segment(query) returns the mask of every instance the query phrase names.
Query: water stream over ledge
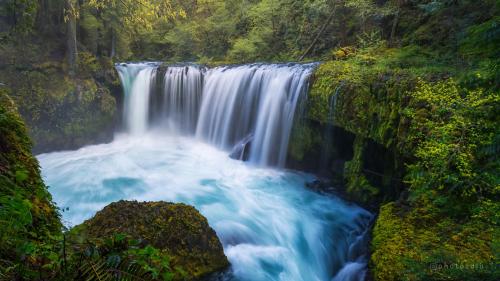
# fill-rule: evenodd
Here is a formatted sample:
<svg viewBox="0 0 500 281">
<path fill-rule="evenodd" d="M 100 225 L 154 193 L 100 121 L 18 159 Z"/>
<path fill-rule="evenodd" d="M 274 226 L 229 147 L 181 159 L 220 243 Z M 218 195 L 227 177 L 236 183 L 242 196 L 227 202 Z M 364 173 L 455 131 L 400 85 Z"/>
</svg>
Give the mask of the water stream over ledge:
<svg viewBox="0 0 500 281">
<path fill-rule="evenodd" d="M 282 166 L 296 105 L 304 91 L 311 69 L 311 65 L 252 65 L 206 71 L 196 67 L 174 67 L 164 73 L 161 87 L 156 86 L 158 79 L 157 65 L 153 64 L 124 65 L 120 72 L 126 93 L 124 117 L 128 132 L 117 136 L 112 143 L 85 147 L 75 151 L 57 152 L 39 155 L 43 177 L 59 207 L 70 209 L 62 214 L 66 225 L 79 224 L 109 203 L 122 199 L 128 200 L 181 202 L 195 206 L 208 220 L 217 233 L 232 266 L 229 275 L 223 280 L 260 281 L 277 280 L 292 281 L 364 280 L 366 269 L 366 235 L 372 215 L 364 209 L 333 196 L 321 195 L 305 188 L 305 183 L 315 179 L 310 174 L 273 168 L 269 165 Z M 250 133 L 258 148 L 251 148 L 250 163 L 229 158 L 230 148 Z M 162 89 L 159 95 L 154 89 Z"/>
</svg>

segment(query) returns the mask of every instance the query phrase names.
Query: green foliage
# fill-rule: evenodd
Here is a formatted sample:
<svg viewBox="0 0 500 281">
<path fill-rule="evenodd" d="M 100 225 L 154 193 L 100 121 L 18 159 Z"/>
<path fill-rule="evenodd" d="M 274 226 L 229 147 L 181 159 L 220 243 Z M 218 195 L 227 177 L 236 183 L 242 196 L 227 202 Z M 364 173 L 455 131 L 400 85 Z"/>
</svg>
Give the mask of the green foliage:
<svg viewBox="0 0 500 281">
<path fill-rule="evenodd" d="M 368 202 L 373 199 L 377 197 L 380 192 L 381 191 L 371 185 L 363 174 L 363 163 L 364 139 L 361 137 L 357 137 L 354 142 L 354 153 L 353 158 L 349 161 L 345 163 L 345 167 L 344 176 L 347 182 L 346 190 L 351 197 L 355 200 L 359 202 Z"/>
<path fill-rule="evenodd" d="M 446 21 L 443 30 L 436 30 L 436 22 L 447 20 L 451 12 L 459 13 L 466 7 L 477 12 L 479 8 L 467 1 L 453 4 L 443 2 L 434 10 L 422 10 L 426 17 L 413 35 L 407 35 L 404 48 L 386 48 L 383 41 L 358 41 L 358 48 L 334 48 L 329 62 L 323 63 L 315 73 L 309 97 L 308 117 L 321 123 L 332 122 L 328 119 L 330 99 L 337 93 L 334 124 L 355 134 L 357 139 L 353 144 L 354 157 L 343 166 L 347 192 L 363 204 L 376 198 L 397 199 L 390 196 L 393 183 L 373 185 L 363 167 L 373 156 L 361 140 L 372 140 L 393 152 L 396 170 L 404 179 L 396 193 L 402 194 L 397 201 L 382 206 L 373 233 L 371 265 L 375 280 L 497 280 L 500 274 L 495 263 L 498 259 L 499 191 L 500 180 L 498 176 L 500 165 L 498 158 L 500 138 L 499 124 L 498 58 L 497 17 L 486 16 L 480 21 L 476 13 L 465 19 Z M 461 39 L 448 35 L 450 26 L 463 31 Z M 406 28 L 411 27 L 404 16 L 400 24 Z M 391 175 L 393 171 L 384 167 L 382 173 Z M 412 39 L 420 44 L 408 44 Z M 409 13 L 405 6 L 402 13 Z M 480 5 L 489 5 L 487 0 Z M 378 165 L 384 165 L 379 158 Z"/>
<path fill-rule="evenodd" d="M 462 222 L 457 222 L 437 214 L 436 210 L 426 206 L 419 207 L 408 213 L 403 212 L 404 207 L 392 202 L 381 207 L 378 219 L 373 231 L 371 267 L 374 273 L 375 280 L 470 280 L 496 280 L 500 277 L 500 273 L 495 261 L 495 252 L 493 244 L 496 238 L 498 244 L 498 235 L 494 226 L 483 220 L 479 219 Z M 491 203 L 485 208 L 491 208 Z M 496 209 L 490 209 L 490 213 Z M 498 209 L 498 203 L 495 208 Z"/>
<path fill-rule="evenodd" d="M 460 51 L 464 54 L 470 56 L 480 56 L 483 58 L 493 58 L 498 57 L 499 53 L 498 46 L 500 43 L 500 15 L 482 23 L 472 26 L 467 29 L 466 35 L 461 41 Z"/>
<path fill-rule="evenodd" d="M 54 146 L 61 148 L 86 143 L 112 123 L 116 105 L 108 89 L 118 85 L 111 60 L 150 59 L 198 61 L 211 64 L 256 61 L 295 61 L 319 34 L 308 58 L 326 60 L 315 73 L 307 107 L 308 122 L 294 129 L 289 151 L 295 160 L 308 159 L 308 153 L 319 149 L 321 139 L 318 128 L 309 127 L 309 121 L 324 124 L 331 122 L 356 135 L 352 158 L 344 165 L 344 175 L 349 192 L 357 199 L 365 202 L 377 198 L 389 199 L 389 184 L 373 185 L 364 168 L 369 156 L 368 141 L 374 141 L 395 155 L 391 167 L 404 175 L 408 190 L 399 189 L 396 195 L 403 192 L 399 202 L 383 205 L 374 230 L 372 268 L 376 280 L 499 280 L 497 267 L 468 270 L 449 268 L 454 264 L 481 264 L 486 267 L 498 259 L 499 177 L 500 134 L 498 130 L 500 74 L 498 67 L 499 37 L 498 0 L 371 1 L 365 0 L 327 1 L 270 0 L 256 1 L 230 0 L 131 0 L 79 1 L 72 12 L 77 15 L 78 71 L 74 77 L 67 77 L 68 66 L 64 63 L 66 24 L 64 20 L 65 1 L 6 0 L 0 4 L 0 74 L 0 92 L 5 92 L 16 101 L 40 150 Z M 135 244 L 132 239 L 119 236 L 94 241 L 64 242 L 56 212 L 38 171 L 24 127 L 8 101 L 0 110 L 0 278 L 33 280 L 102 279 L 118 277 L 134 281 L 135 275 L 163 280 L 192 273 L 192 268 L 172 269 L 173 258 L 159 249 Z M 332 95 L 338 95 L 334 118 L 329 118 Z M 384 178 L 393 173 L 384 167 Z M 434 270 L 432 264 L 441 265 L 444 269 Z M 333 10 L 333 20 L 327 23 Z"/>
<path fill-rule="evenodd" d="M 500 44 L 500 17 L 496 16 L 488 21 L 478 24 L 472 26 L 467 29 L 466 34 L 460 41 L 460 53 L 474 62 L 476 71 L 463 78 L 469 87 L 484 87 L 486 88 L 493 87 L 500 90 L 500 72 L 499 68 L 500 60 L 500 52 L 498 47 Z"/>
<path fill-rule="evenodd" d="M 491 144 L 500 133 L 498 126 L 498 110 L 500 102 L 500 92 L 488 92 L 483 89 L 471 90 L 462 89 L 452 80 L 430 84 L 420 81 L 412 95 L 410 110 L 406 111 L 407 116 L 413 119 L 409 141 L 416 143 L 415 155 L 418 161 L 408 166 L 407 181 L 414 190 L 412 199 L 415 200 L 424 194 L 434 199 L 443 212 L 450 208 L 450 215 L 463 215 L 452 202 L 453 198 L 441 198 L 438 194 L 474 202 L 483 198 L 490 198 L 499 194 L 496 188 L 500 183 L 500 179 L 497 174 L 500 163 L 497 158 L 488 159 L 488 155 L 478 153 L 483 147 Z M 462 209 L 468 206 L 461 204 Z"/>
<path fill-rule="evenodd" d="M 11 30 L 3 30 L 3 28 L 0 28 L 0 43 L 2 37 L 7 35 L 12 36 L 18 34 L 23 34 L 31 32 L 33 29 L 38 8 L 38 1 L 34 0 L 7 0 L 0 4 L 0 17 L 3 17 L 7 19 L 6 22 L 9 26 Z M 6 33 L 8 34 L 1 34 Z"/>
<path fill-rule="evenodd" d="M 174 279 L 175 271 L 171 269 L 168 254 L 161 251 L 149 245 L 143 246 L 139 240 L 135 240 L 124 234 L 117 233 L 109 237 L 90 240 L 86 240 L 85 243 L 79 244 L 75 241 L 70 241 L 71 244 L 75 246 L 70 254 L 68 266 L 73 267 L 81 272 L 81 278 L 73 275 L 73 278 L 85 280 L 156 280 L 170 281 Z M 73 230 L 69 238 L 78 239 L 78 235 Z"/>
<path fill-rule="evenodd" d="M 54 253 L 46 244 L 59 235 L 61 226 L 58 215 L 47 190 L 41 179 L 37 161 L 31 154 L 31 144 L 27 136 L 26 130 L 10 100 L 5 94 L 4 89 L 0 88 L 0 226 L 0 276 L 9 279 L 23 278 L 28 279 L 36 274 L 37 270 L 40 266 L 48 264 Z"/>
<path fill-rule="evenodd" d="M 8 94 L 16 103 L 30 130 L 30 135 L 35 141 L 35 151 L 46 151 L 52 147 L 56 147 L 60 149 L 80 146 L 111 129 L 116 109 L 116 101 L 111 95 L 109 90 L 100 83 L 97 79 L 109 84 L 113 83 L 106 73 L 108 67 L 104 62 L 87 52 L 79 52 L 79 69 L 75 78 L 71 78 L 63 74 L 63 66 L 59 63 L 50 61 L 37 64 L 26 70 L 18 72 L 13 68 L 0 69 L 0 73 L 9 81 L 7 86 L 13 90 Z"/>
<path fill-rule="evenodd" d="M 63 234 L 58 212 L 51 201 L 51 197 L 42 181 L 37 161 L 31 154 L 31 144 L 27 136 L 25 127 L 17 114 L 9 97 L 5 95 L 4 87 L 0 89 L 0 225 L 0 279 L 5 280 L 163 280 L 185 280 L 189 274 L 206 272 L 206 264 L 200 265 L 197 260 L 189 262 L 199 265 L 186 269 L 177 265 L 172 268 L 170 253 L 147 244 L 140 240 L 114 232 L 94 238 L 85 237 L 85 225 L 78 226 L 71 231 Z M 189 216 L 194 216 L 195 208 L 182 205 L 171 208 L 185 211 L 168 222 L 184 228 Z M 208 228 L 208 222 L 196 212 L 201 225 L 195 224 L 189 225 L 186 231 L 204 231 L 200 227 Z M 212 229 L 212 239 L 217 239 Z M 158 224 L 163 221 L 157 217 Z M 219 242 L 215 240 L 219 245 L 221 254 L 222 250 Z M 188 253 L 187 258 L 193 258 Z"/>
<path fill-rule="evenodd" d="M 176 204 L 164 202 L 147 202 L 141 203 L 134 201 L 118 201 L 107 206 L 93 217 L 72 231 L 73 235 L 84 241 L 91 241 L 113 236 L 117 233 L 124 233 L 141 242 L 141 249 L 148 245 L 159 250 L 161 252 L 154 251 L 150 248 L 134 251 L 127 251 L 128 254 L 141 255 L 148 257 L 144 262 L 135 262 L 142 268 L 160 277 L 164 275 L 161 269 L 169 267 L 175 281 L 184 279 L 193 280 L 199 279 L 210 273 L 224 269 L 229 265 L 224 255 L 222 247 L 215 233 L 206 220 L 195 208 L 182 204 Z"/>
</svg>

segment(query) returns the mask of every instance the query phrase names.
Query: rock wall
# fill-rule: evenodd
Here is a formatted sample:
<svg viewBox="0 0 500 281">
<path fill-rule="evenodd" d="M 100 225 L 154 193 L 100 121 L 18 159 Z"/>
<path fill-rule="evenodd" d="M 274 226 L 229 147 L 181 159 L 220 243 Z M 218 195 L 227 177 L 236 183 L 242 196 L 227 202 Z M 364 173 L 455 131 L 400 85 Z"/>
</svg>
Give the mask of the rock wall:
<svg viewBox="0 0 500 281">
<path fill-rule="evenodd" d="M 110 141 L 112 138 L 117 117 L 117 100 L 121 93 L 121 89 L 118 78 L 111 60 L 107 58 L 98 58 L 86 52 L 79 52 L 77 72 L 69 76 L 67 66 L 61 58 L 54 46 L 37 45 L 28 40 L 27 42 L 13 42 L 0 46 L 0 60 L 5 61 L 0 66 L 0 86 L 8 91 L 10 96 L 16 104 L 22 117 L 27 125 L 29 134 L 34 143 L 33 151 L 37 153 L 78 148 L 85 145 Z"/>
</svg>

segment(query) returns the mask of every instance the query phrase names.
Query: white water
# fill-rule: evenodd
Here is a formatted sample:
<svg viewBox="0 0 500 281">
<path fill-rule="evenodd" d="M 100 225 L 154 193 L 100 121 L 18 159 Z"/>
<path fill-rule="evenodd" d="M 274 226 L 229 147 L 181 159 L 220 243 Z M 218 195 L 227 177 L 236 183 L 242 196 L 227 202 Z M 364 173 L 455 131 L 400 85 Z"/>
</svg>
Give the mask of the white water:
<svg viewBox="0 0 500 281">
<path fill-rule="evenodd" d="M 187 134 L 193 134 L 196 129 L 203 87 L 203 70 L 195 66 L 187 66 L 183 67 L 169 67 L 165 72 L 162 90 L 159 94 L 160 100 L 152 103 L 157 106 L 157 112 L 154 112 L 154 121 L 164 125 L 171 131 Z"/>
<path fill-rule="evenodd" d="M 62 208 L 69 207 L 62 215 L 66 224 L 73 225 L 80 223 L 111 202 L 122 199 L 145 201 L 163 200 L 194 205 L 207 219 L 223 243 L 224 249 L 232 265 L 232 271 L 236 280 L 267 281 L 271 280 L 322 281 L 330 280 L 350 259 L 349 248 L 366 228 L 371 215 L 366 211 L 354 205 L 349 205 L 337 198 L 320 195 L 304 188 L 305 182 L 314 179 L 311 175 L 252 166 L 237 160 L 230 159 L 225 152 L 191 138 L 152 133 L 138 138 L 125 136 L 117 139 L 112 143 L 86 147 L 76 151 L 60 152 L 39 155 L 43 176 L 58 206 Z"/>
<path fill-rule="evenodd" d="M 219 67 L 208 70 L 195 66 L 173 66 L 166 68 L 160 87 L 156 84 L 160 71 L 157 64 L 121 64 L 117 66 L 124 88 L 125 96 L 124 113 L 127 132 L 134 134 L 143 134 L 148 127 L 161 126 L 171 132 L 181 132 L 188 135 L 194 135 L 198 138 L 228 151 L 240 141 L 250 134 L 254 136 L 249 154 L 250 162 L 263 166 L 284 166 L 288 150 L 288 144 L 297 105 L 305 96 L 310 75 L 316 64 L 257 64 L 228 67 Z"/>
<path fill-rule="evenodd" d="M 282 165 L 297 104 L 304 92 L 312 65 L 256 65 L 206 70 L 193 66 L 169 67 L 163 74 L 156 64 L 118 65 L 125 92 L 124 117 L 127 133 L 116 137 L 112 143 L 85 147 L 76 151 L 60 152 L 38 155 L 43 175 L 58 206 L 63 209 L 69 207 L 62 215 L 67 225 L 79 224 L 111 202 L 123 199 L 145 201 L 163 200 L 194 205 L 207 219 L 216 232 L 232 265 L 226 280 L 257 281 L 279 280 L 296 281 L 364 280 L 366 262 L 364 258 L 366 231 L 372 215 L 357 206 L 348 204 L 335 197 L 321 195 L 305 189 L 305 183 L 314 179 L 312 175 L 263 167 L 270 165 Z M 250 157 L 253 165 L 229 158 L 228 150 L 239 141 L 251 136 Z"/>
<path fill-rule="evenodd" d="M 146 132 L 148 128 L 149 110 L 149 101 L 151 89 L 151 82 L 154 78 L 156 68 L 154 64 L 134 64 L 129 67 L 121 66 L 121 65 L 117 67 L 122 82 L 124 86 L 125 97 L 124 112 L 124 117 L 128 132 L 134 135 L 140 135 Z"/>
<path fill-rule="evenodd" d="M 210 70 L 207 74 L 206 84 L 203 93 L 203 100 L 196 135 L 224 149 L 229 149 L 251 133 L 254 137 L 251 146 L 250 161 L 260 165 L 284 166 L 286 158 L 289 139 L 292 127 L 296 107 L 301 95 L 305 95 L 308 79 L 314 66 L 313 64 L 305 65 L 267 65 L 255 64 L 235 67 L 221 67 Z"/>
</svg>

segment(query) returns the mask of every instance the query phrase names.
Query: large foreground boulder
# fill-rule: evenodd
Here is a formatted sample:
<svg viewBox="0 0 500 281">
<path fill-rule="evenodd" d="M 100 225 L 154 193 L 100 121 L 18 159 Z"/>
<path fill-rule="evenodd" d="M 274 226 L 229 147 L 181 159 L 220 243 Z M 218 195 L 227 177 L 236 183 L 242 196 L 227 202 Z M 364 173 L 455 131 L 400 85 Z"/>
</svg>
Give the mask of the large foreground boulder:
<svg viewBox="0 0 500 281">
<path fill-rule="evenodd" d="M 126 234 L 156 248 L 167 252 L 170 257 L 172 268 L 182 268 L 187 275 L 182 279 L 196 280 L 215 272 L 224 270 L 230 264 L 224 254 L 222 246 L 215 232 L 208 224 L 207 220 L 193 206 L 163 202 L 118 201 L 107 206 L 96 214 L 93 218 L 86 221 L 78 228 L 83 230 L 88 238 L 96 238 L 111 237 L 117 233 Z"/>
</svg>

